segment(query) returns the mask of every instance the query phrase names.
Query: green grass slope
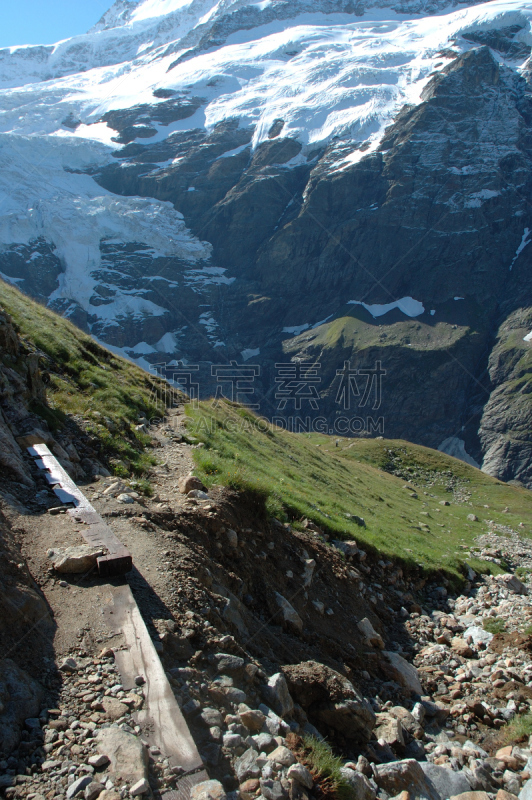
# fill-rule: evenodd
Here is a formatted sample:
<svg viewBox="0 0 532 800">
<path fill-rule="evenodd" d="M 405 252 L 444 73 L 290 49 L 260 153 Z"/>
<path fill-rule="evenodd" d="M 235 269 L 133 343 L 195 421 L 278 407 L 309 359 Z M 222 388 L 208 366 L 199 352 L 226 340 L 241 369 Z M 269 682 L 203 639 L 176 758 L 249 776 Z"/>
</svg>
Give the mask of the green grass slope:
<svg viewBox="0 0 532 800">
<path fill-rule="evenodd" d="M 166 383 L 148 374 L 130 362 L 114 355 L 65 319 L 28 298 L 15 288 L 0 280 L 0 305 L 9 314 L 27 352 L 36 352 L 41 355 L 40 364 L 46 384 L 47 405 L 37 404 L 31 409 L 45 419 L 53 431 L 58 431 L 71 420 L 90 435 L 104 459 L 108 460 L 118 474 L 134 473 L 141 474 L 155 461 L 147 449 L 152 441 L 146 433 L 135 429 L 140 417 L 152 418 L 163 415 L 169 388 Z M 0 355 L 5 365 L 13 369 L 18 368 L 5 353 Z"/>
<path fill-rule="evenodd" d="M 189 434 L 206 445 L 195 451 L 197 473 L 207 485 L 224 484 L 237 489 L 251 488 L 263 494 L 271 513 L 296 523 L 306 516 L 338 538 L 354 538 L 363 545 L 389 556 L 420 565 L 429 570 L 442 569 L 456 579 L 463 574 L 465 562 L 480 570 L 497 569 L 496 565 L 476 560 L 471 550 L 477 537 L 489 529 L 488 520 L 530 534 L 532 527 L 532 492 L 505 484 L 443 453 L 402 441 L 371 439 L 339 439 L 319 434 L 295 434 L 270 427 L 245 408 L 224 402 L 216 405 L 203 403 L 197 408 L 187 406 Z M 365 519 L 365 527 L 358 526 L 355 515 Z M 467 519 L 473 513 L 479 521 Z"/>
</svg>

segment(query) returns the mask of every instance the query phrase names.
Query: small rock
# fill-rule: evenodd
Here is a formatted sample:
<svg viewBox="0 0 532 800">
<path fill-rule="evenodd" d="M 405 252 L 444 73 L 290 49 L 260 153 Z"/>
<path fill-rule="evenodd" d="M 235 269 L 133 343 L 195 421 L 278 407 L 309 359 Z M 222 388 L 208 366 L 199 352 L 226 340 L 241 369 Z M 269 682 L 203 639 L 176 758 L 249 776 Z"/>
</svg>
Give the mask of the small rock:
<svg viewBox="0 0 532 800">
<path fill-rule="evenodd" d="M 103 754 L 95 754 L 97 755 L 90 756 L 88 760 L 88 764 L 96 769 L 104 767 L 108 764 L 110 760 L 107 755 Z"/>
<path fill-rule="evenodd" d="M 473 651 L 467 642 L 463 638 L 455 636 L 451 641 L 451 649 L 455 652 L 460 656 L 464 658 L 468 659 L 473 657 Z"/>
<path fill-rule="evenodd" d="M 376 793 L 374 788 L 366 776 L 362 772 L 347 768 L 341 768 L 341 773 L 343 777 L 347 782 L 353 791 L 356 800 L 375 800 Z M 410 800 L 409 796 L 406 800 Z"/>
<path fill-rule="evenodd" d="M 478 522 L 478 518 L 475 514 L 471 513 L 467 515 L 467 520 L 473 522 Z"/>
<path fill-rule="evenodd" d="M 141 686 L 145 684 L 146 682 L 145 678 L 141 675 L 139 675 L 135 677 L 134 681 L 137 686 Z"/>
<path fill-rule="evenodd" d="M 102 705 L 107 718 L 114 721 L 119 719 L 125 715 L 129 710 L 128 706 L 116 698 L 112 697 L 104 697 L 102 700 Z"/>
<path fill-rule="evenodd" d="M 71 798 L 75 797 L 78 793 L 84 790 L 92 781 L 92 775 L 86 775 L 79 778 L 72 783 L 68 788 L 66 794 L 67 800 L 71 800 Z"/>
<path fill-rule="evenodd" d="M 208 780 L 195 785 L 190 789 L 190 800 L 226 800 L 226 793 L 221 783 L 216 780 Z"/>
<path fill-rule="evenodd" d="M 383 651 L 383 655 L 387 660 L 386 670 L 394 680 L 406 689 L 416 694 L 423 695 L 423 689 L 420 682 L 417 670 L 413 665 L 408 662 L 401 656 L 395 652 Z"/>
<path fill-rule="evenodd" d="M 313 786 L 313 779 L 309 770 L 303 765 L 299 763 L 294 763 L 289 767 L 287 775 L 288 778 L 293 780 L 310 790 Z"/>
<path fill-rule="evenodd" d="M 264 725 L 265 719 L 265 715 L 260 711 L 247 708 L 241 710 L 239 707 L 239 716 L 246 728 L 251 731 L 260 731 Z"/>
<path fill-rule="evenodd" d="M 147 778 L 142 778 L 134 784 L 131 787 L 130 791 L 130 795 L 134 797 L 137 796 L 149 793 L 150 791 L 150 787 Z"/>
<path fill-rule="evenodd" d="M 288 767 L 292 765 L 297 761 L 293 753 L 287 747 L 280 745 L 267 756 L 269 760 L 282 765 L 283 766 Z"/>
<path fill-rule="evenodd" d="M 85 788 L 84 793 L 85 800 L 94 800 L 106 789 L 103 785 L 98 782 L 93 781 Z"/>
<path fill-rule="evenodd" d="M 227 529 L 225 533 L 228 543 L 231 548 L 238 548 L 238 536 L 235 531 L 231 529 Z"/>
<path fill-rule="evenodd" d="M 178 484 L 179 491 L 183 494 L 188 495 L 189 491 L 196 490 L 204 491 L 207 489 L 203 484 L 200 479 L 192 475 L 188 475 L 190 476 L 183 477 L 179 479 Z"/>
<path fill-rule="evenodd" d="M 303 621 L 297 612 L 289 602 L 279 593 L 275 591 L 275 597 L 277 604 L 280 608 L 284 623 L 289 628 L 295 629 L 297 632 L 301 633 L 303 629 Z"/>
<path fill-rule="evenodd" d="M 66 673 L 70 672 L 74 672 L 78 670 L 78 664 L 74 658 L 68 657 L 63 660 L 59 666 L 59 670 Z"/>
<path fill-rule="evenodd" d="M 369 619 L 368 618 L 364 618 L 357 623 L 357 628 L 363 635 L 367 643 L 372 646 L 380 649 L 384 649 L 384 642 L 381 636 L 374 629 Z"/>
<path fill-rule="evenodd" d="M 253 748 L 249 748 L 243 755 L 236 759 L 234 766 L 235 773 L 240 783 L 241 782 L 253 778 L 259 778 L 261 773 L 261 769 L 257 762 L 257 753 Z"/>
<path fill-rule="evenodd" d="M 242 672 L 246 663 L 243 658 L 230 654 L 221 653 L 213 656 L 215 663 L 216 661 L 216 666 L 219 673 L 229 674 Z"/>
<path fill-rule="evenodd" d="M 282 673 L 276 673 L 269 678 L 267 686 L 263 687 L 263 691 L 268 701 L 271 705 L 274 711 L 282 717 L 292 715 L 294 708 L 294 704 L 291 696 L 288 687 L 285 677 Z"/>
<path fill-rule="evenodd" d="M 99 729 L 96 734 L 97 747 L 100 754 L 105 754 L 110 760 L 109 772 L 111 776 L 134 783 L 147 776 L 147 753 L 140 740 L 134 735 L 114 726 Z"/>
<path fill-rule="evenodd" d="M 440 800 L 440 796 L 429 780 L 425 776 L 419 762 L 411 759 L 376 765 L 374 769 L 375 780 L 378 786 L 394 798 L 402 791 L 409 791 L 412 800 Z"/>
<path fill-rule="evenodd" d="M 126 504 L 131 504 L 135 502 L 135 498 L 132 495 L 124 493 L 122 493 L 118 495 L 117 500 L 119 503 Z"/>
</svg>

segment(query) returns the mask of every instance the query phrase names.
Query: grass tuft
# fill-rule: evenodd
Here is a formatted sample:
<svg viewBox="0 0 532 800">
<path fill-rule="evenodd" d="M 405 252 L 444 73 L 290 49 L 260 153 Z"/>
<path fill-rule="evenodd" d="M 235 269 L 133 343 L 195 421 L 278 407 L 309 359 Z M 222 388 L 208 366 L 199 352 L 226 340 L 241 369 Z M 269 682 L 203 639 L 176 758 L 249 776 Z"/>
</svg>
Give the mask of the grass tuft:
<svg viewBox="0 0 532 800">
<path fill-rule="evenodd" d="M 532 714 L 526 714 L 522 715 L 518 715 L 511 720 L 505 728 L 501 729 L 499 740 L 503 746 L 527 741 L 532 734 Z"/>
<path fill-rule="evenodd" d="M 493 617 L 484 619 L 483 625 L 483 629 L 488 632 L 494 635 L 497 634 L 502 633 L 506 630 L 506 626 L 504 621 L 502 618 Z"/>
<path fill-rule="evenodd" d="M 320 782 L 320 787 L 326 795 L 330 794 L 340 800 L 356 800 L 353 789 L 341 773 L 343 762 L 341 758 L 335 755 L 327 742 L 306 734 L 303 738 L 304 749 L 304 760 L 314 779 Z"/>
</svg>

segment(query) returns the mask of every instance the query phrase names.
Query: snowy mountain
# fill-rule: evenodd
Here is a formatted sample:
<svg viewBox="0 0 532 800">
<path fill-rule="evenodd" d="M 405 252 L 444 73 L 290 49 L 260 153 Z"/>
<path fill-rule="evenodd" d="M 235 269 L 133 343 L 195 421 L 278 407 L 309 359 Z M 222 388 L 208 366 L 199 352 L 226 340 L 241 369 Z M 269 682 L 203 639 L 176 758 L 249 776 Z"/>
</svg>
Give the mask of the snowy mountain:
<svg viewBox="0 0 532 800">
<path fill-rule="evenodd" d="M 529 265 L 532 108 L 529 82 L 532 8 L 521 0 L 461 4 L 433 1 L 285 0 L 118 0 L 89 33 L 52 45 L 0 49 L 0 275 L 70 318 L 105 343 L 146 366 L 171 360 L 197 363 L 205 391 L 213 389 L 212 364 L 253 363 L 262 368 L 255 387 L 264 414 L 286 413 L 276 394 L 276 363 L 320 361 L 320 413 L 331 423 L 346 410 L 338 404 L 339 371 L 346 360 L 359 371 L 381 362 L 388 372 L 377 416 L 384 418 L 384 433 L 465 453 L 495 474 L 532 483 L 528 387 L 532 294 Z"/>
</svg>

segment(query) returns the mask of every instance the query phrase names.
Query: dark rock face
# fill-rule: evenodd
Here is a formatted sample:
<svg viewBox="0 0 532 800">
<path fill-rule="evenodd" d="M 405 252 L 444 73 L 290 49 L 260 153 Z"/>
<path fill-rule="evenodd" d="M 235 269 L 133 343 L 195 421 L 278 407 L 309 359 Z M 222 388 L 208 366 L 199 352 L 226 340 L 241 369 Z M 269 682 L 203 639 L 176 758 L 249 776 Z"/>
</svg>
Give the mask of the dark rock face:
<svg viewBox="0 0 532 800">
<path fill-rule="evenodd" d="M 46 301 L 50 295 L 57 287 L 58 276 L 62 273 L 63 269 L 59 259 L 55 254 L 53 244 L 49 242 L 42 236 L 28 244 L 17 244 L 0 253 L 0 271 L 7 279 L 11 278 L 18 288 L 41 301 Z"/>
<path fill-rule="evenodd" d="M 199 267 L 154 256 L 146 246 L 103 241 L 92 306 L 105 306 L 122 293 L 140 292 L 165 310 L 162 315 L 107 320 L 92 318 L 74 304 L 55 307 L 108 343 L 126 348 L 141 342 L 155 345 L 167 331 L 172 331 L 175 356 L 205 366 L 242 359 L 241 352 L 251 352 L 262 371 L 255 385 L 263 414 L 282 417 L 298 411 L 321 415 L 332 433 L 397 436 L 435 447 L 451 436 L 465 439 L 467 452 L 494 474 L 532 484 L 526 403 L 528 374 L 522 363 L 532 344 L 523 341 L 532 306 L 531 249 L 527 247 L 532 218 L 529 202 L 532 172 L 532 106 L 527 67 L 519 74 L 496 62 L 493 51 L 511 58 L 524 57 L 516 25 L 496 31 L 462 33 L 462 39 L 482 45 L 456 57 L 427 83 L 420 105 L 403 108 L 375 151 L 364 155 L 364 144 L 334 140 L 325 148 L 313 150 L 283 134 L 284 120 L 274 119 L 266 141 L 252 149 L 253 126 L 239 127 L 239 120 L 226 120 L 207 133 L 202 128 L 176 132 L 153 145 L 138 138 L 201 107 L 202 100 L 156 90 L 163 103 L 107 112 L 105 120 L 118 131 L 117 141 L 130 143 L 114 154 L 117 160 L 92 176 L 106 189 L 118 195 L 153 197 L 173 204 L 194 234 L 214 248 L 206 268 L 218 270 L 216 281 Z M 319 404 L 281 407 L 276 396 L 276 363 L 319 362 Z M 4 254 L 0 272 L 24 278 L 23 288 L 40 297 L 48 294 L 61 266 L 53 261 L 53 244 L 42 241 L 37 245 L 47 267 L 33 271 L 27 252 Z M 197 47 L 208 48 L 235 25 L 246 28 L 242 15 L 259 13 L 243 8 L 237 21 L 222 20 Z M 403 298 L 414 298 L 425 310 L 411 318 L 399 307 L 374 314 L 362 305 L 385 306 Z M 386 371 L 380 397 L 366 396 L 364 384 L 377 363 Z M 347 405 L 340 372 L 345 365 L 363 376 Z M 364 426 L 337 429 L 334 422 L 345 415 L 362 418 Z M 201 377 L 204 396 L 213 387 Z M 276 4 L 276 15 L 283 15 L 283 4 Z M 155 352 L 147 357 L 154 363 L 161 357 Z"/>
<path fill-rule="evenodd" d="M 532 354 L 531 345 L 523 339 L 532 329 L 532 309 L 517 309 L 508 316 L 498 330 L 496 342 L 489 357 L 488 370 L 492 389 L 489 400 L 484 408 L 480 424 L 479 435 L 484 455 L 484 468 L 488 473 L 505 480 L 515 479 L 527 486 L 532 486 L 532 441 L 530 425 L 532 407 L 531 392 Z"/>
</svg>

